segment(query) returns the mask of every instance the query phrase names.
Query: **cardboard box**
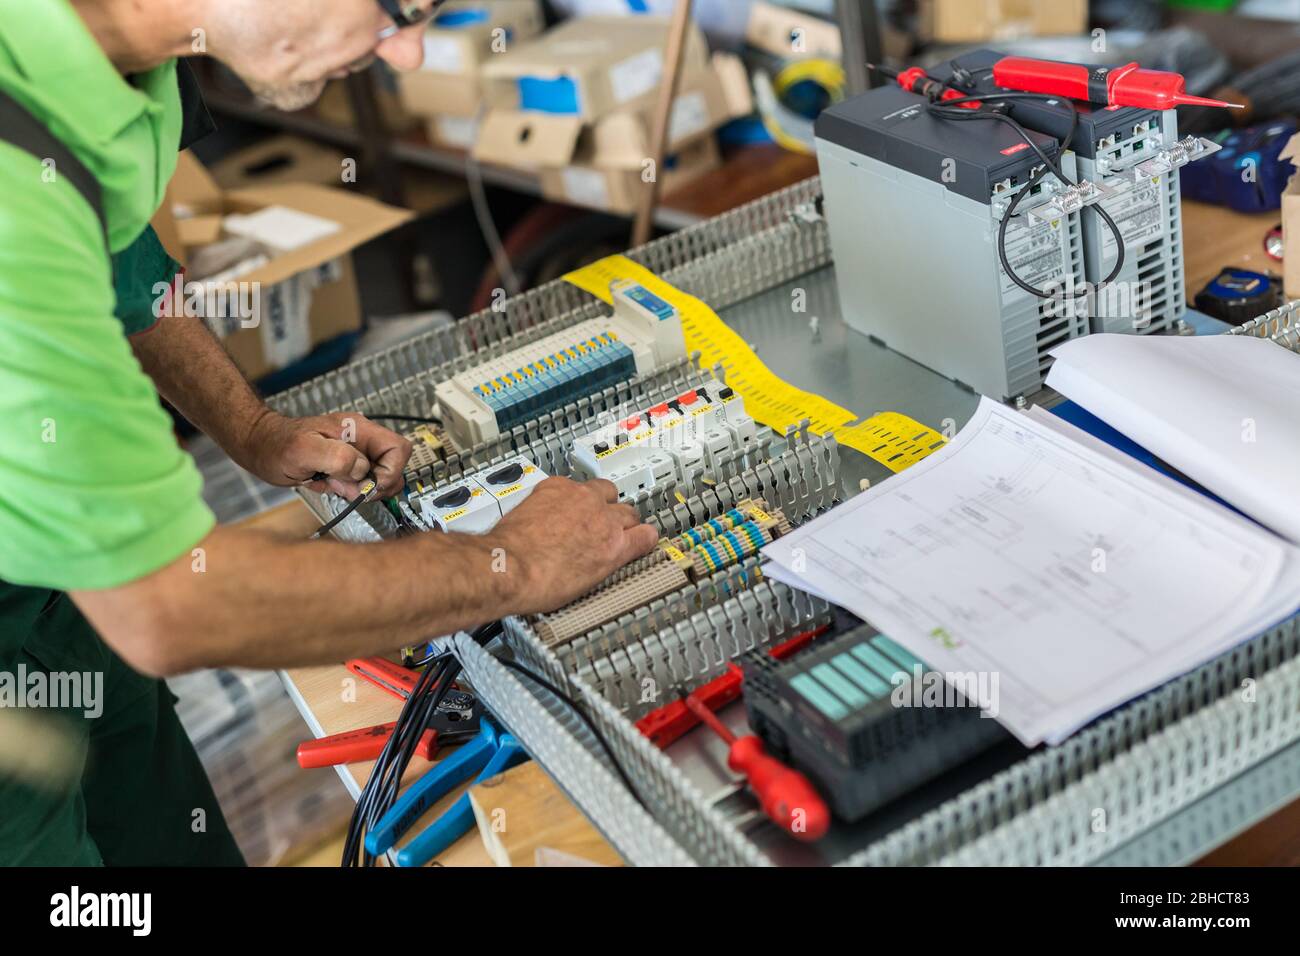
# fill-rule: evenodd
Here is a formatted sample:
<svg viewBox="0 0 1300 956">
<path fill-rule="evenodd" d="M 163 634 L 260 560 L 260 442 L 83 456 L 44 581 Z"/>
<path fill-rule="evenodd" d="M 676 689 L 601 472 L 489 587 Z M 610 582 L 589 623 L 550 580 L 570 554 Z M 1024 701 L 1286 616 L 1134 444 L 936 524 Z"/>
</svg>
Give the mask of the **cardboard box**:
<svg viewBox="0 0 1300 956">
<path fill-rule="evenodd" d="M 396 76 L 401 103 L 409 114 L 420 117 L 444 115 L 472 118 L 478 111 L 481 102 L 480 67 L 489 57 L 506 53 L 516 45 L 538 35 L 544 27 L 544 19 L 538 0 L 457 0 L 448 4 L 426 31 L 424 38 L 424 65 L 420 70 L 400 73 Z"/>
<path fill-rule="evenodd" d="M 576 161 L 602 167 L 640 171 L 651 154 L 651 128 L 658 91 L 657 87 L 591 124 L 581 118 L 510 109 L 493 109 L 483 119 L 474 151 L 476 160 L 533 170 L 558 169 Z M 694 69 L 682 75 L 669 126 L 669 152 L 676 152 L 711 133 L 726 122 L 753 112 L 753 99 L 745 66 L 734 54 L 717 53 L 705 69 Z"/>
<path fill-rule="evenodd" d="M 756 0 L 752 6 L 746 33 L 746 41 L 755 48 L 784 59 L 822 58 L 839 62 L 842 57 L 842 40 L 839 26 L 805 12 Z"/>
<path fill-rule="evenodd" d="M 639 170 L 597 166 L 588 155 L 579 155 L 569 166 L 541 171 L 540 180 L 543 195 L 549 199 L 621 214 L 630 214 L 636 211 L 643 190 L 652 188 Z M 662 194 L 667 194 L 719 166 L 721 159 L 716 142 L 711 136 L 687 146 L 670 159 L 669 167 L 662 175 L 663 183 Z"/>
<path fill-rule="evenodd" d="M 481 123 L 478 116 L 467 117 L 454 115 L 441 115 L 429 118 L 425 127 L 428 139 L 434 146 L 466 152 L 472 151 L 479 138 Z"/>
<path fill-rule="evenodd" d="M 164 201 L 174 218 L 186 262 L 199 248 L 222 236 L 221 219 L 230 214 L 251 215 L 276 206 L 338 224 L 338 229 L 296 249 L 268 255 L 265 264 L 237 275 L 228 283 L 214 283 L 221 295 L 210 295 L 187 277 L 186 301 L 199 306 L 196 317 L 202 317 L 215 332 L 244 374 L 254 380 L 302 358 L 319 344 L 360 327 L 362 318 L 351 254 L 352 250 L 408 221 L 413 214 L 340 189 L 308 183 L 287 183 L 224 191 L 192 154 L 184 153 Z M 182 305 L 173 299 L 174 312 Z"/>
<path fill-rule="evenodd" d="M 664 71 L 663 53 L 670 30 L 666 19 L 644 16 L 625 17 L 591 17 L 571 20 L 486 62 L 481 71 L 484 98 L 489 107 L 592 121 L 641 99 L 660 86 Z M 709 64 L 707 44 L 698 28 L 691 24 L 682 60 L 685 73 L 703 69 Z"/>
<path fill-rule="evenodd" d="M 291 135 L 276 135 L 262 142 L 238 151 L 212 166 L 211 176 L 224 191 L 265 186 L 305 182 L 328 186 L 342 184 L 344 153 L 314 141 Z"/>
<path fill-rule="evenodd" d="M 945 43 L 970 43 L 1030 36 L 1075 35 L 1083 33 L 1088 25 L 1088 0 L 934 0 L 920 0 L 920 31 L 924 39 Z"/>
<path fill-rule="evenodd" d="M 1300 298 L 1300 171 L 1288 181 L 1282 196 L 1281 209 L 1284 249 L 1291 253 L 1284 256 L 1283 266 L 1284 288 L 1288 300 Z M 1300 133 L 1290 139 L 1279 155 L 1280 161 L 1289 161 L 1300 170 Z"/>
</svg>

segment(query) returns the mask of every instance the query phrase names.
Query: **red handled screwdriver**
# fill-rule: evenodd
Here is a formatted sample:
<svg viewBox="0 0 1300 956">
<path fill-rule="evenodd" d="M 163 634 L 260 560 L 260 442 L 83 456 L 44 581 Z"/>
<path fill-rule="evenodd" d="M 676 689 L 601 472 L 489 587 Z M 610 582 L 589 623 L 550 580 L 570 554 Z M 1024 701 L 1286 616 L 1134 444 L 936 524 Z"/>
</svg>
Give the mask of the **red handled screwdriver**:
<svg viewBox="0 0 1300 956">
<path fill-rule="evenodd" d="M 698 721 L 680 697 L 649 713 L 636 722 L 637 729 L 660 749 L 666 748 L 696 726 Z M 732 663 L 722 675 L 696 689 L 690 696 L 714 712 L 740 698 L 742 693 L 743 680 L 741 668 Z M 829 630 L 830 624 L 824 624 L 809 631 L 803 632 L 771 648 L 769 654 L 773 659 L 783 660 L 801 650 L 817 637 Z"/>
<path fill-rule="evenodd" d="M 1185 93 L 1185 78 L 1178 73 L 1143 69 L 1135 62 L 1116 67 L 1091 66 L 1014 56 L 1008 56 L 998 61 L 993 68 L 993 83 L 1004 89 L 1052 95 L 1091 103 L 1103 107 L 1132 107 L 1165 110 L 1181 105 L 1190 105 L 1227 108 L 1245 108 L 1241 105 Z"/>
<path fill-rule="evenodd" d="M 825 803 L 804 775 L 786 766 L 767 754 L 760 739 L 753 734 L 738 739 L 717 717 L 704 702 L 689 694 L 684 700 L 685 704 L 700 721 L 708 726 L 729 746 L 728 765 L 734 772 L 743 774 L 767 816 L 795 838 L 807 842 L 816 841 L 825 835 L 830 826 L 830 813 Z"/>
</svg>

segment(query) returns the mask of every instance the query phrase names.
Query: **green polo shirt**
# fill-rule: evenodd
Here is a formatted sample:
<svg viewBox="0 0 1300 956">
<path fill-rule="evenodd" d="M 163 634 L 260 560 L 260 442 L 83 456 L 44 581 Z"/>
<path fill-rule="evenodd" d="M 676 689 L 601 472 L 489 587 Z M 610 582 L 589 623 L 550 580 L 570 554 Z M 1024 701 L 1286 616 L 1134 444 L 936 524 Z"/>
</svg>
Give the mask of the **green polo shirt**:
<svg viewBox="0 0 1300 956">
<path fill-rule="evenodd" d="M 96 214 L 73 186 L 28 153 L 0 141 L 0 449 L 0 578 L 4 582 L 61 590 L 109 588 L 139 578 L 186 554 L 214 526 L 213 516 L 200 497 L 201 481 L 191 458 L 177 446 L 170 419 L 134 357 L 125 334 L 147 325 L 149 299 L 143 290 L 169 278 L 174 267 L 147 226 L 174 171 L 182 122 L 174 61 L 128 81 L 114 69 L 67 0 L 0 0 L 0 86 L 50 129 L 100 181 L 112 252 L 119 255 L 117 284 Z M 4 583 L 0 583 L 0 610 L 5 604 Z"/>
</svg>

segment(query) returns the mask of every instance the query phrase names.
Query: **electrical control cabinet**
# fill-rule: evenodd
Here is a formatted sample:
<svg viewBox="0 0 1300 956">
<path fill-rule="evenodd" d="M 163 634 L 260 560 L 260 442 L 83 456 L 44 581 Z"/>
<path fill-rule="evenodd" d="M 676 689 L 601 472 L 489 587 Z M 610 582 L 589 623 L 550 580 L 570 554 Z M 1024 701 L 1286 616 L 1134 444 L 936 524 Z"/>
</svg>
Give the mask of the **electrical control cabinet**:
<svg viewBox="0 0 1300 956">
<path fill-rule="evenodd" d="M 585 396 L 636 377 L 648 375 L 686 356 L 680 316 L 674 307 L 636 282 L 620 282 L 613 285 L 614 315 L 587 321 L 469 369 L 434 388 L 444 424 L 459 448 L 470 448 Z"/>
<path fill-rule="evenodd" d="M 847 324 L 935 371 L 990 397 L 1005 400 L 1040 389 L 1055 346 L 1088 332 L 1086 314 L 1073 299 L 1042 299 L 1016 285 L 1001 265 L 997 237 L 1001 220 L 1015 194 L 1030 187 L 1007 228 L 1006 255 L 1016 275 L 1039 290 L 1081 288 L 1085 267 L 1078 196 L 1050 175 L 1031 188 L 1027 183 L 1042 160 L 1015 131 L 998 122 L 955 122 L 930 115 L 926 99 L 896 87 L 881 87 L 831 107 L 816 121 L 817 149 L 842 311 Z M 1042 133 L 1028 134 L 1050 159 L 1059 156 L 1059 141 Z M 1065 175 L 1075 178 L 1074 156 L 1068 153 L 1058 159 Z"/>
<path fill-rule="evenodd" d="M 717 469 L 722 458 L 744 450 L 756 441 L 757 425 L 746 413 L 743 398 L 719 381 L 684 392 L 674 398 L 625 417 L 575 441 L 570 456 L 574 471 L 585 477 L 609 479 L 617 488 L 620 498 L 634 498 L 640 491 L 652 489 L 671 479 L 692 486 L 697 476 Z"/>
</svg>

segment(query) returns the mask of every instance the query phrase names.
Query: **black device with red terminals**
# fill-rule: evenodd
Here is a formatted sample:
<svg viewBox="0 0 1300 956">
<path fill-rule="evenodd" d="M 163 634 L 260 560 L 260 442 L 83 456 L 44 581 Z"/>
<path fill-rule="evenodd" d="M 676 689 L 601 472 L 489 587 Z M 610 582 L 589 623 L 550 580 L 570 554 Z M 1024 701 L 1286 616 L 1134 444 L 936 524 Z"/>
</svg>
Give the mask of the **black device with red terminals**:
<svg viewBox="0 0 1300 956">
<path fill-rule="evenodd" d="M 1008 55 L 995 63 L 992 74 L 995 85 L 1003 89 L 1052 95 L 1106 107 L 1132 107 L 1164 110 L 1186 105 L 1225 108 L 1244 108 L 1239 104 L 1187 94 L 1185 90 L 1185 78 L 1181 74 L 1142 68 L 1135 62 L 1116 67 L 1092 66 Z"/>
</svg>

